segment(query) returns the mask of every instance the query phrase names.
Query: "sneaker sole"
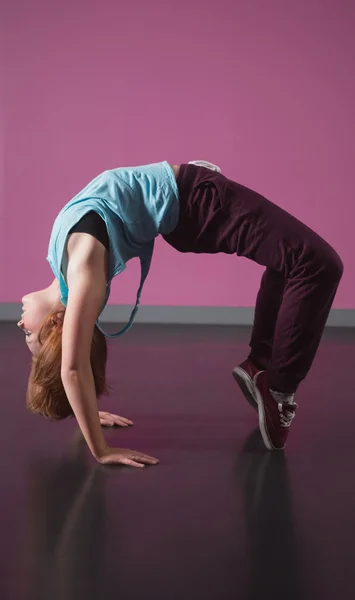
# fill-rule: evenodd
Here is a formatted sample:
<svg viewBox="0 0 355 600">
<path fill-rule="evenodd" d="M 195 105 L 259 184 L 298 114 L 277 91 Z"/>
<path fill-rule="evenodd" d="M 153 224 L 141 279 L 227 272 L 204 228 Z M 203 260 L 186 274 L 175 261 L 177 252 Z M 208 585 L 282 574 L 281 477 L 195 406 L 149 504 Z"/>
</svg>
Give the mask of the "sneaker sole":
<svg viewBox="0 0 355 600">
<path fill-rule="evenodd" d="M 236 367 L 233 371 L 233 376 L 235 380 L 239 386 L 243 394 L 248 402 L 254 410 L 258 411 L 258 405 L 257 400 L 254 394 L 255 387 L 251 378 L 245 370 L 240 367 Z"/>
<path fill-rule="evenodd" d="M 273 451 L 283 450 L 283 448 L 278 448 L 274 447 L 272 443 L 267 429 L 266 422 L 264 406 L 262 397 L 256 385 L 254 386 L 259 418 L 259 427 L 262 438 L 265 445 L 268 450 Z"/>
</svg>

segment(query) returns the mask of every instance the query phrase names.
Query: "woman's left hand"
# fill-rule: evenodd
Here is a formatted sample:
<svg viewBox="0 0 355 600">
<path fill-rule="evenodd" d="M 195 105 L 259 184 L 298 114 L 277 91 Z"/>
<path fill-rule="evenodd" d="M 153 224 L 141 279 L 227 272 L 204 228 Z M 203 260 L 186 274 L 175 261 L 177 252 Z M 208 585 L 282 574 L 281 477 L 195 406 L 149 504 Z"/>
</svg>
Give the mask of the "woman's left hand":
<svg viewBox="0 0 355 600">
<path fill-rule="evenodd" d="M 133 422 L 130 420 L 121 416 L 107 412 L 99 411 L 99 416 L 101 425 L 108 426 L 120 426 L 125 427 L 133 425 Z"/>
</svg>

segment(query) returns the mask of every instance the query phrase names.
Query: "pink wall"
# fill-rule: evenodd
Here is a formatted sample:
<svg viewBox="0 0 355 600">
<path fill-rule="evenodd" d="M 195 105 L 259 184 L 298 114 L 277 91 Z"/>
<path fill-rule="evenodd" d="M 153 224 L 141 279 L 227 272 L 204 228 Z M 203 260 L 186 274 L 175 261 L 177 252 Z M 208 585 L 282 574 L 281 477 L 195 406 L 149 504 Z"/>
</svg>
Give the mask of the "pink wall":
<svg viewBox="0 0 355 600">
<path fill-rule="evenodd" d="M 61 206 L 103 169 L 167 160 L 175 164 L 194 159 L 207 159 L 220 165 L 225 175 L 255 189 L 307 223 L 329 241 L 343 257 L 345 272 L 334 307 L 355 308 L 354 247 L 355 204 L 354 199 L 354 121 L 355 91 L 353 61 L 355 54 L 354 20 L 355 4 L 345 0 L 243 0 L 116 1 L 64 0 L 12 0 L 1 5 L 6 63 L 3 80 L 5 154 L 1 222 L 0 302 L 17 302 L 24 293 L 50 283 L 52 275 L 45 259 L 51 225 Z M 142 297 L 143 304 L 253 306 L 262 269 L 248 260 L 224 256 L 180 255 L 158 239 L 152 269 Z M 114 281 L 111 303 L 132 303 L 138 282 L 138 265 L 132 262 L 126 272 Z"/>
</svg>

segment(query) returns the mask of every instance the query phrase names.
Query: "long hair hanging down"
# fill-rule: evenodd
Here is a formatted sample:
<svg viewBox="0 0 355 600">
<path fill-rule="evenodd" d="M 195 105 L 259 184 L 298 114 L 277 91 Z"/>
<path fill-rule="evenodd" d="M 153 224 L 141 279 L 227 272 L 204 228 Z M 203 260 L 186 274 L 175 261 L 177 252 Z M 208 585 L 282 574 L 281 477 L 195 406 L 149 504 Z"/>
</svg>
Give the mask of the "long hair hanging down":
<svg viewBox="0 0 355 600">
<path fill-rule="evenodd" d="M 27 388 L 26 401 L 27 408 L 32 412 L 40 414 L 52 420 L 58 420 L 63 419 L 74 414 L 65 392 L 61 377 L 62 339 L 62 323 L 53 325 L 53 320 L 59 312 L 65 313 L 65 309 L 50 313 L 43 322 L 39 334 L 39 341 L 41 348 L 37 356 L 33 356 L 30 375 Z M 108 395 L 109 389 L 106 380 L 107 348 L 106 338 L 95 324 L 91 349 L 91 365 L 97 398 L 103 395 Z"/>
</svg>

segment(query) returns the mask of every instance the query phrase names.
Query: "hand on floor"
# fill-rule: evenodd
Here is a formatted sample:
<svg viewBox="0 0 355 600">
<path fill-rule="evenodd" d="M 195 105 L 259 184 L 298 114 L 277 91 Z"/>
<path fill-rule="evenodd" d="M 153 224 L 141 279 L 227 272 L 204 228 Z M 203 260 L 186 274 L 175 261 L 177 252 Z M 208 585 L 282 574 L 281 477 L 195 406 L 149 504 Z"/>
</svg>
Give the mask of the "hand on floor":
<svg viewBox="0 0 355 600">
<path fill-rule="evenodd" d="M 99 411 L 99 416 L 101 425 L 106 426 L 119 426 L 126 427 L 134 424 L 131 420 L 130 420 L 121 416 L 107 412 Z"/>
<path fill-rule="evenodd" d="M 158 463 L 158 459 L 140 452 L 132 450 L 119 448 L 107 448 L 103 455 L 96 457 L 99 463 L 104 465 L 111 464 L 121 464 L 128 465 L 134 467 L 138 467 L 142 468 L 146 465 L 154 465 Z"/>
</svg>

